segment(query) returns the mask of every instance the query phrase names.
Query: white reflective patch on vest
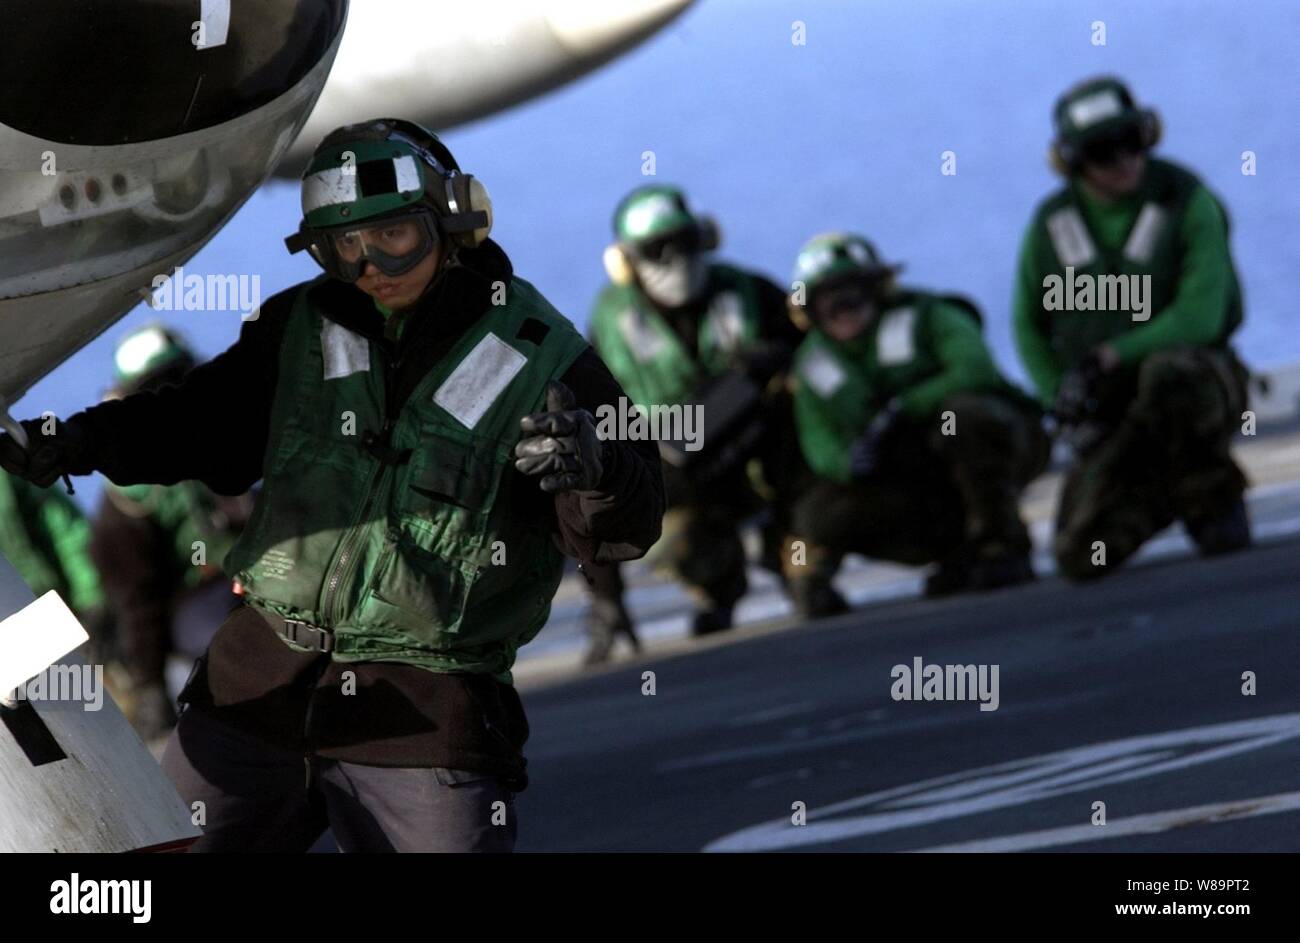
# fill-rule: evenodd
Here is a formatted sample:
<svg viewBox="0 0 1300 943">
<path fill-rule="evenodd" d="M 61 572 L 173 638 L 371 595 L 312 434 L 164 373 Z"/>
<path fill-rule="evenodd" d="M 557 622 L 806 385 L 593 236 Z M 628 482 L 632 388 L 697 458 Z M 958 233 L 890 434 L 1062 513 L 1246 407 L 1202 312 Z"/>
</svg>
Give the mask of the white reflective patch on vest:
<svg viewBox="0 0 1300 943">
<path fill-rule="evenodd" d="M 1138 264 L 1149 264 L 1153 256 L 1156 244 L 1163 230 L 1166 217 L 1166 212 L 1163 207 L 1153 203 L 1146 203 L 1142 208 L 1126 242 L 1124 249 L 1125 256 Z"/>
<path fill-rule="evenodd" d="M 634 358 L 639 363 L 648 363 L 663 353 L 667 346 L 667 339 L 658 332 L 645 316 L 635 308 L 628 308 L 621 313 L 619 321 L 620 331 Z"/>
<path fill-rule="evenodd" d="M 799 365 L 799 374 L 816 393 L 824 399 L 828 399 L 843 385 L 847 378 L 846 372 L 831 354 L 820 347 L 814 347 Z"/>
<path fill-rule="evenodd" d="M 342 167 L 324 169 L 303 180 L 302 201 L 305 214 L 324 206 L 354 202 L 357 198 L 357 176 L 354 169 L 349 173 L 345 173 Z"/>
<path fill-rule="evenodd" d="M 916 311 L 910 306 L 887 313 L 878 332 L 876 342 L 878 363 L 883 366 L 896 365 L 909 362 L 915 357 L 914 330 Z"/>
<path fill-rule="evenodd" d="M 526 364 L 527 357 L 492 333 L 488 333 L 458 365 L 433 395 L 433 401 L 468 428 L 473 429 L 502 392 Z"/>
<path fill-rule="evenodd" d="M 736 350 L 743 341 L 744 324 L 742 300 L 736 292 L 721 292 L 711 303 L 707 318 L 709 334 L 718 349 L 728 352 Z"/>
<path fill-rule="evenodd" d="M 370 346 L 366 338 L 328 319 L 322 319 L 321 339 L 324 367 L 324 380 L 329 380 L 341 378 L 357 372 L 367 372 L 370 368 Z"/>
<path fill-rule="evenodd" d="M 1063 266 L 1083 267 L 1091 263 L 1096 256 L 1096 249 L 1078 210 L 1072 206 L 1067 206 L 1049 215 L 1046 221 L 1046 226 L 1056 255 Z"/>
</svg>

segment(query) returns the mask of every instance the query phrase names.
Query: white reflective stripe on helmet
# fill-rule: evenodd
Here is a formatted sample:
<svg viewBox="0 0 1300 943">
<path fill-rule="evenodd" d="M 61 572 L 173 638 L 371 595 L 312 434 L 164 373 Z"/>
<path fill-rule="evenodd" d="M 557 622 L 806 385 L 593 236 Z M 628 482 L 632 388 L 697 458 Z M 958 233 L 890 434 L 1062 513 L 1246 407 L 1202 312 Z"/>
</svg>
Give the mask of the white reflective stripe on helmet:
<svg viewBox="0 0 1300 943">
<path fill-rule="evenodd" d="M 355 202 L 357 198 L 357 177 L 354 168 L 336 167 L 323 170 L 304 178 L 302 192 L 302 204 L 304 215 L 326 206 Z"/>
<path fill-rule="evenodd" d="M 1068 106 L 1069 117 L 1075 128 L 1082 130 L 1104 120 L 1123 114 L 1123 104 L 1115 89 L 1106 88 L 1079 99 Z"/>
<path fill-rule="evenodd" d="M 420 190 L 421 186 L 419 173 L 415 159 L 408 155 L 393 159 L 396 187 L 398 193 L 403 193 Z"/>
<path fill-rule="evenodd" d="M 304 215 L 322 207 L 350 203 L 358 200 L 357 177 L 355 165 L 322 169 L 304 179 L 302 190 L 302 203 Z M 420 175 L 415 159 L 408 155 L 392 159 L 396 189 L 400 194 L 421 190 Z"/>
</svg>

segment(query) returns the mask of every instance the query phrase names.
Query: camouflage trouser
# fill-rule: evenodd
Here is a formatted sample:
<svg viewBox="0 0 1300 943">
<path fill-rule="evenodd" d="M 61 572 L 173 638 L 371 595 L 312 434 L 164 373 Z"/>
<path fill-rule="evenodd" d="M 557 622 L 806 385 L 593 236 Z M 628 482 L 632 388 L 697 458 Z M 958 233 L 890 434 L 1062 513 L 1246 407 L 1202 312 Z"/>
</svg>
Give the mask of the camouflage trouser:
<svg viewBox="0 0 1300 943">
<path fill-rule="evenodd" d="M 804 544 L 801 552 L 792 547 L 785 560 L 788 579 L 829 579 L 846 552 L 915 566 L 960 556 L 972 559 L 991 559 L 1027 553 L 1031 544 L 1017 507 L 1020 491 L 1045 468 L 1050 448 L 1035 409 L 1000 394 L 960 393 L 946 399 L 934 420 L 907 423 L 887 440 L 880 472 L 863 481 L 846 485 L 822 480 L 795 507 L 793 528 Z"/>
<path fill-rule="evenodd" d="M 1154 353 L 1143 360 L 1137 370 L 1122 378 L 1127 404 L 1109 432 L 1067 473 L 1057 517 L 1054 550 L 1062 574 L 1074 579 L 1098 578 L 1129 557 L 1148 539 L 1178 519 L 1193 526 L 1227 512 L 1242 498 L 1247 479 L 1231 457 L 1229 446 L 1247 403 L 1246 372 L 1232 353 L 1208 348 L 1180 348 Z"/>
</svg>

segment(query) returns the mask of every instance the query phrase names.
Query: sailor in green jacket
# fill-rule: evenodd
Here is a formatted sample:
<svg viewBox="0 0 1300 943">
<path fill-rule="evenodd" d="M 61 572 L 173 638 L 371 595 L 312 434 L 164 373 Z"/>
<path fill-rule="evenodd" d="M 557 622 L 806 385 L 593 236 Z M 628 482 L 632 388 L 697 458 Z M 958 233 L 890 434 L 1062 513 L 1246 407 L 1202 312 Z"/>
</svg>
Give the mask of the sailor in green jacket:
<svg viewBox="0 0 1300 943">
<path fill-rule="evenodd" d="M 883 263 L 871 243 L 855 234 L 826 234 L 810 240 L 798 255 L 790 299 L 791 316 L 813 327 L 796 354 L 793 372 L 799 438 L 809 466 L 824 479 L 801 499 L 794 512 L 795 533 L 800 539 L 786 558 L 788 580 L 808 593 L 823 592 L 845 552 L 915 565 L 938 563 L 925 586 L 929 595 L 1009 585 L 1032 578 L 1029 537 L 1018 511 L 1018 494 L 1045 466 L 1048 449 L 1037 406 L 1000 376 L 984 343 L 977 310 L 964 299 L 901 288 L 894 282 L 898 267 Z"/>
<path fill-rule="evenodd" d="M 269 298 L 227 351 L 188 372 L 181 384 L 105 402 L 72 416 L 47 437 L 28 422 L 29 450 L 0 435 L 0 465 L 43 486 L 64 473 L 102 472 L 119 485 L 200 480 L 222 494 L 238 494 L 263 481 L 250 522 L 223 563 L 244 592 L 181 693 L 183 709 L 163 755 L 164 767 L 187 803 L 201 803 L 207 817 L 198 850 L 306 851 L 328 826 L 344 850 L 510 850 L 517 830 L 513 798 L 528 783 L 522 750 L 529 728 L 510 673 L 518 649 L 542 630 L 568 555 L 604 562 L 635 558 L 657 540 L 664 504 L 657 452 L 636 442 L 600 441 L 592 415 L 624 394 L 582 337 L 513 266 L 489 236 L 493 208 L 485 189 L 432 133 L 407 121 L 385 118 L 339 129 L 322 140 L 304 173 L 303 218 L 288 246 L 309 251 L 326 274 Z"/>
<path fill-rule="evenodd" d="M 58 488 L 39 488 L 18 477 L 0 470 L 0 550 L 38 598 L 53 589 L 90 630 L 100 629 L 104 600 L 99 576 L 89 553 L 90 527 L 78 506 Z M 92 642 L 103 641 L 92 636 Z"/>
<path fill-rule="evenodd" d="M 1227 342 L 1242 320 L 1242 294 L 1228 244 L 1228 220 L 1224 208 L 1190 171 L 1149 155 L 1161 132 L 1155 112 L 1137 107 L 1127 86 L 1112 77 L 1083 82 L 1062 95 L 1054 109 L 1053 163 L 1067 183 L 1038 207 L 1023 240 L 1015 291 L 1014 328 L 1020 355 L 1043 403 L 1051 407 L 1078 457 L 1064 484 L 1053 547 L 1062 573 L 1074 579 L 1096 578 L 1114 569 L 1159 530 L 1179 520 L 1204 554 L 1225 553 L 1250 544 L 1250 530 L 1243 499 L 1245 477 L 1230 455 L 1229 444 L 1247 405 L 1246 371 Z"/>
<path fill-rule="evenodd" d="M 192 662 L 200 657 L 237 599 L 220 565 L 251 513 L 252 495 L 219 496 L 200 482 L 191 480 L 168 486 L 153 484 L 118 485 L 108 482 L 93 522 L 90 551 L 100 573 L 108 605 L 113 613 L 122 672 L 114 685 L 113 696 L 139 735 L 148 741 L 165 735 L 175 723 L 174 705 L 167 689 L 165 670 L 170 657 Z M 132 331 L 118 344 L 114 357 L 114 384 L 107 397 L 118 399 L 143 391 L 179 384 L 198 359 L 175 331 L 154 322 Z"/>
<path fill-rule="evenodd" d="M 737 386 L 752 390 L 757 412 L 733 434 L 736 460 L 693 467 L 664 462 L 668 503 L 663 540 L 651 555 L 691 590 L 698 607 L 691 630 L 698 635 L 729 628 L 734 606 L 747 590 L 744 553 L 737 525 L 769 504 L 762 563 L 779 574 L 781 545 L 789 530 L 789 510 L 808 477 L 794 446 L 793 420 L 783 374 L 801 337 L 784 314 L 784 292 L 764 277 L 716 261 L 710 254 L 720 240 L 715 222 L 691 211 L 680 188 L 653 184 L 636 189 L 621 201 L 613 217 L 615 241 L 605 252 L 605 265 L 610 281 L 598 298 L 589 322 L 593 343 L 639 409 L 698 403 L 704 391 L 727 375 L 745 378 Z M 613 627 L 629 630 L 616 573 L 593 571 L 595 593 L 592 662 L 607 656 Z M 713 416 L 711 404 L 705 411 L 705 423 Z"/>
</svg>

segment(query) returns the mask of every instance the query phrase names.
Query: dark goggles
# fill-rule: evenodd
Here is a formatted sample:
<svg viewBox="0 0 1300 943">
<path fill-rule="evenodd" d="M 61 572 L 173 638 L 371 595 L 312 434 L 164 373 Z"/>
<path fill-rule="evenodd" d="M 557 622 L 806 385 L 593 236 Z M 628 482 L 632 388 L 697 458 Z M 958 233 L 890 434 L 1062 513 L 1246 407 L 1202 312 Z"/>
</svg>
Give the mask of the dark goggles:
<svg viewBox="0 0 1300 943">
<path fill-rule="evenodd" d="M 836 320 L 842 316 L 854 313 L 873 301 L 876 296 L 876 286 L 866 279 L 857 278 L 831 286 L 825 286 L 813 294 L 809 307 L 815 320 L 820 321 Z"/>
<path fill-rule="evenodd" d="M 309 231 L 307 238 L 309 252 L 329 275 L 349 283 L 356 282 L 363 274 L 366 262 L 370 263 L 384 275 L 394 277 L 405 274 L 421 262 L 440 241 L 432 211 L 425 211 L 378 220 L 361 225 L 333 227 L 329 229 Z"/>
<path fill-rule="evenodd" d="M 1129 124 L 1102 137 L 1090 140 L 1081 147 L 1080 152 L 1084 163 L 1105 167 L 1113 165 L 1124 156 L 1130 156 L 1142 153 L 1145 149 L 1145 145 L 1140 127 L 1136 124 Z"/>
<path fill-rule="evenodd" d="M 660 237 L 634 244 L 631 248 L 635 257 L 641 260 L 658 263 L 674 256 L 685 256 L 697 253 L 703 248 L 703 237 L 698 227 L 691 226 Z"/>
</svg>

